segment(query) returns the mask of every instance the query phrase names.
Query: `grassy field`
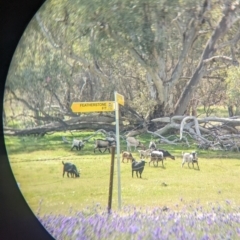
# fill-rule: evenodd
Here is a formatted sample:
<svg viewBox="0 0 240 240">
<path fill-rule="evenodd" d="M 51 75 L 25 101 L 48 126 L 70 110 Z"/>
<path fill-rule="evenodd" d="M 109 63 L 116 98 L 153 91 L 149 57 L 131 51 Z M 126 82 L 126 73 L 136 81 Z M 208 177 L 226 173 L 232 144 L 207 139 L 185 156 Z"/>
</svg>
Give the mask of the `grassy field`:
<svg viewBox="0 0 240 240">
<path fill-rule="evenodd" d="M 42 201 L 41 208 L 41 214 L 48 213 L 62 213 L 66 214 L 70 208 L 81 210 L 96 204 L 107 207 L 110 175 L 110 165 L 111 155 L 108 153 L 93 153 L 93 143 L 87 143 L 83 150 L 79 151 L 74 150 L 70 152 L 71 144 L 63 144 L 61 136 L 63 135 L 71 140 L 73 136 L 67 133 L 56 133 L 51 135 L 47 135 L 41 138 L 31 137 L 5 137 L 5 141 L 10 163 L 16 180 L 20 185 L 21 191 L 32 210 L 35 214 L 39 207 L 39 202 Z M 194 146 L 188 149 L 182 146 L 176 147 L 166 145 L 158 144 L 158 147 L 168 150 L 176 157 L 175 161 L 168 159 L 164 162 L 164 169 L 161 165 L 157 167 L 146 165 L 141 179 L 131 176 L 131 163 L 120 163 L 121 177 L 121 194 L 122 206 L 153 207 L 162 207 L 166 206 L 173 209 L 179 209 L 183 207 L 187 204 L 192 204 L 199 203 L 206 207 L 210 204 L 230 202 L 235 205 L 240 205 L 240 158 L 238 153 L 217 151 L 198 151 L 200 171 L 193 169 L 189 169 L 187 165 L 181 168 L 181 152 L 186 151 L 195 150 Z M 62 177 L 62 161 L 75 163 L 81 173 L 80 178 L 72 178 Z M 118 210 L 118 204 L 117 159 L 115 162 L 113 188 L 112 208 Z M 78 133 L 73 137 L 82 139 L 93 134 L 92 132 Z M 151 137 L 143 134 L 140 138 L 147 147 Z M 121 141 L 121 150 L 126 150 L 126 144 Z M 134 151 L 133 155 L 139 160 L 138 153 Z"/>
</svg>

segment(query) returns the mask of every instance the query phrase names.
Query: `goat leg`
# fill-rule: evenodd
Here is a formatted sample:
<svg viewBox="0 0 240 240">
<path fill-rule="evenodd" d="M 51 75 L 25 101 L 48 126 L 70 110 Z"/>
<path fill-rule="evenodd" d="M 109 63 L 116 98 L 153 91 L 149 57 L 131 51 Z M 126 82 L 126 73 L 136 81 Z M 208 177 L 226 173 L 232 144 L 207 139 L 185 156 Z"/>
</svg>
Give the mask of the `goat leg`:
<svg viewBox="0 0 240 240">
<path fill-rule="evenodd" d="M 105 150 L 101 153 L 106 153 L 104 152 L 108 149 L 106 147 Z"/>
<path fill-rule="evenodd" d="M 158 167 L 158 162 L 159 160 L 155 158 L 153 161 L 153 165 L 156 167 Z"/>
<path fill-rule="evenodd" d="M 199 171 L 200 169 L 197 161 L 196 163 L 197 164 Z"/>
</svg>

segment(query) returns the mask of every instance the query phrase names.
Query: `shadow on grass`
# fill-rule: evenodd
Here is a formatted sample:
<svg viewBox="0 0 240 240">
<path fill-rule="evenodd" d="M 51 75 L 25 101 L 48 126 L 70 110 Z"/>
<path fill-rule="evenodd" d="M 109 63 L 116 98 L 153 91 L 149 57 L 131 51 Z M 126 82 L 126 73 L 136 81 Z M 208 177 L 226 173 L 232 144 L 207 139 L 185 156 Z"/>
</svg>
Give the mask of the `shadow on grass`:
<svg viewBox="0 0 240 240">
<path fill-rule="evenodd" d="M 166 167 L 161 165 L 157 165 L 159 166 L 148 166 L 149 168 L 158 169 L 162 169 L 166 170 Z"/>
<path fill-rule="evenodd" d="M 199 171 L 200 171 L 200 168 L 197 168 L 193 167 L 195 168 L 189 167 L 185 167 L 184 169 L 192 170 Z"/>
<path fill-rule="evenodd" d="M 51 150 L 55 151 L 59 149 L 60 148 L 65 151 L 71 150 L 72 142 L 73 139 L 82 139 L 90 135 L 81 133 L 81 137 L 72 135 L 71 136 L 67 136 L 64 134 L 58 135 L 60 134 L 53 135 L 55 134 L 46 135 L 43 137 L 26 136 L 22 137 L 16 136 L 5 136 L 5 145 L 6 149 L 9 154 L 28 153 L 34 152 L 37 151 L 47 151 Z M 93 142 L 89 141 L 86 145 L 87 153 L 91 153 L 91 147 L 93 147 Z M 62 136 L 65 136 L 69 142 L 70 143 L 64 143 L 62 140 Z"/>
<path fill-rule="evenodd" d="M 65 146 L 64 147 L 60 144 L 26 144 L 21 144 L 12 146 L 8 146 L 6 143 L 6 149 L 9 155 L 10 154 L 28 153 L 30 153 L 38 151 L 46 151 L 50 150 L 55 151 L 59 149 L 59 147 L 66 151 L 70 148 Z"/>
<path fill-rule="evenodd" d="M 15 140 L 12 142 L 6 141 L 5 144 L 6 149 L 8 154 L 17 154 L 24 153 L 28 154 L 31 153 L 35 153 L 38 151 L 51 151 L 55 152 L 59 150 L 67 152 L 78 155 L 86 154 L 89 155 L 98 155 L 96 154 L 98 153 L 94 154 L 92 145 L 90 144 L 86 145 L 84 148 L 78 151 L 75 149 L 71 150 L 71 144 L 68 144 L 60 142 L 48 141 L 45 139 L 44 141 L 40 140 L 37 141 L 33 139 L 31 142 L 29 139 L 26 141 L 19 141 Z M 107 153 L 103 153 L 101 154 L 105 155 L 110 153 L 105 152 Z"/>
</svg>

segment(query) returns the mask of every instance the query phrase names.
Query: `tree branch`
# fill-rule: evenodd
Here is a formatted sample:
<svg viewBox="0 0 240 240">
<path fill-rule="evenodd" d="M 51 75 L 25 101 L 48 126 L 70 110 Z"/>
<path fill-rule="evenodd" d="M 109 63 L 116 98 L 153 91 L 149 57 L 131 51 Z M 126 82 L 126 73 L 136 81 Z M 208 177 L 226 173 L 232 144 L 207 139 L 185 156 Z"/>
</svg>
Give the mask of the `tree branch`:
<svg viewBox="0 0 240 240">
<path fill-rule="evenodd" d="M 226 61 L 228 61 L 232 63 L 234 62 L 232 58 L 225 56 L 213 56 L 213 57 L 203 60 L 203 63 L 207 64 L 208 63 L 212 61 L 214 62 L 217 61 L 221 60 Z"/>
<path fill-rule="evenodd" d="M 49 41 L 52 46 L 53 47 L 57 49 L 59 49 L 61 46 L 55 42 L 50 32 L 45 26 L 41 20 L 39 13 L 38 11 L 35 16 L 38 23 L 44 35 Z"/>
<path fill-rule="evenodd" d="M 196 133 L 198 137 L 201 137 L 201 133 L 200 133 L 198 121 L 196 117 L 192 116 L 188 116 L 182 119 L 184 120 L 181 121 L 180 130 L 180 141 L 182 138 L 182 134 L 184 126 L 185 125 L 187 120 L 192 119 L 190 120 L 194 120 L 195 127 Z"/>
</svg>

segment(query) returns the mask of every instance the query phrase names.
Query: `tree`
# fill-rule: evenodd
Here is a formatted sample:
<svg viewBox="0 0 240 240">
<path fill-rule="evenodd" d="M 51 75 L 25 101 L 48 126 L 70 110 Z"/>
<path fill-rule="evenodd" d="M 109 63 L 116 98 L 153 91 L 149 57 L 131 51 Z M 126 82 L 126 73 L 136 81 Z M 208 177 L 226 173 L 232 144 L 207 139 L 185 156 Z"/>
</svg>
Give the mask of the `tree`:
<svg viewBox="0 0 240 240">
<path fill-rule="evenodd" d="M 215 46 L 217 42 L 226 32 L 226 31 L 240 18 L 236 16 L 235 11 L 237 10 L 238 4 L 231 3 L 227 2 L 225 5 L 224 11 L 223 12 L 224 14 L 218 25 L 212 35 L 208 42 L 206 47 L 202 55 L 199 63 L 192 77 L 188 83 L 180 98 L 176 104 L 175 114 L 182 114 L 186 108 L 186 107 L 190 100 L 194 92 L 194 87 L 196 87 L 201 79 L 203 77 L 206 70 L 206 63 L 213 60 L 215 58 L 219 58 L 214 56 L 213 56 L 216 51 L 217 50 Z"/>
<path fill-rule="evenodd" d="M 13 60 L 6 85 L 6 89 L 16 100 L 21 102 L 34 113 L 31 117 L 37 119 L 37 123 L 52 121 L 56 121 L 64 126 L 65 122 L 61 117 L 53 115 L 53 110 L 57 104 L 60 114 L 68 118 L 76 115 L 71 112 L 70 106 L 73 101 L 94 101 L 112 100 L 114 89 L 125 95 L 126 105 L 121 111 L 122 115 L 128 116 L 128 120 L 134 124 L 135 119 L 148 122 L 153 118 L 177 114 L 182 115 L 193 102 L 192 107 L 197 106 L 193 96 L 202 78 L 209 79 L 215 77 L 214 67 L 217 61 L 223 60 L 233 64 L 237 63 L 235 47 L 239 39 L 239 28 L 233 27 L 237 20 L 238 6 L 236 2 L 221 1 L 225 6 L 222 13 L 219 1 L 195 1 L 188 0 L 178 1 L 134 0 L 130 2 L 126 0 L 99 1 L 77 0 L 70 2 L 66 0 L 49 0 L 43 6 L 29 25 L 21 40 Z M 218 50 L 221 55 L 214 55 Z M 230 53 L 233 57 L 227 57 Z"/>
</svg>

